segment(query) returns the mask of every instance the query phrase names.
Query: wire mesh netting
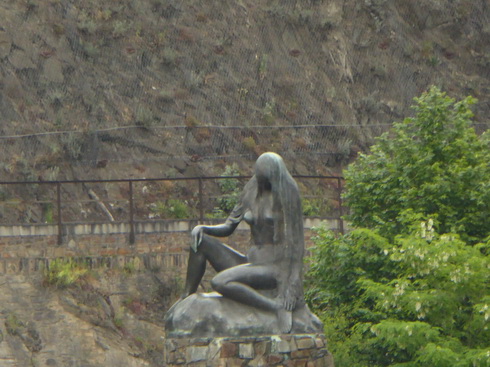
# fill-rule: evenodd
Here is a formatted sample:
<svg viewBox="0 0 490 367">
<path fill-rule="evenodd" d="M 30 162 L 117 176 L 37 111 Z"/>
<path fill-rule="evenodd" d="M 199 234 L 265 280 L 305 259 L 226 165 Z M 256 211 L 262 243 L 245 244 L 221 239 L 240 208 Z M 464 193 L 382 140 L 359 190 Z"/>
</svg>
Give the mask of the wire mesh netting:
<svg viewBox="0 0 490 367">
<path fill-rule="evenodd" d="M 314 156 L 326 156 L 335 161 L 346 160 L 358 151 L 367 149 L 375 137 L 388 130 L 390 124 L 365 127 L 353 126 L 304 126 L 270 127 L 261 126 L 249 127 L 224 127 L 220 126 L 192 127 L 169 127 L 155 128 L 149 131 L 136 127 L 129 127 L 88 132 L 77 131 L 0 137 L 2 148 L 4 153 L 0 159 L 0 165 L 7 170 L 13 170 L 16 165 L 18 169 L 54 165 L 59 161 L 68 160 L 75 164 L 94 166 L 130 160 L 134 162 L 163 161 L 175 158 L 190 157 L 194 160 L 253 158 L 263 149 L 268 148 L 288 158 L 292 158 L 303 155 Z"/>
<path fill-rule="evenodd" d="M 484 1 L 467 2 L 444 0 L 415 5 L 409 1 L 279 1 L 248 2 L 149 0 L 92 1 L 53 1 L 31 0 L 0 2 L 0 54 L 0 180 L 33 182 L 93 178 L 109 179 L 175 177 L 217 175 L 227 164 L 242 163 L 242 168 L 251 167 L 257 155 L 269 149 L 282 155 L 295 173 L 338 172 L 360 152 L 367 152 L 376 137 L 389 130 L 392 123 L 410 115 L 413 99 L 434 84 L 458 100 L 470 94 L 481 100 L 474 108 L 477 131 L 484 131 L 489 114 L 488 7 Z M 142 194 L 135 204 L 135 215 L 162 217 L 169 206 L 170 193 L 195 208 L 195 186 L 164 182 L 158 185 L 135 184 L 135 192 Z M 75 214 L 85 215 L 94 203 L 87 193 L 91 189 L 113 206 L 113 217 L 127 214 L 128 207 L 115 201 L 124 199 L 125 184 L 80 186 L 74 184 L 63 191 L 67 220 L 76 220 Z M 13 190 L 0 187 L 0 197 L 14 201 L 4 212 L 42 222 L 50 217 L 54 188 L 27 186 Z M 205 189 L 209 194 L 207 211 L 221 206 L 219 195 L 225 195 L 216 181 Z M 22 203 L 30 194 L 41 206 L 27 216 L 28 206 Z M 305 192 L 319 192 L 312 183 Z M 105 215 L 93 212 L 94 219 Z"/>
<path fill-rule="evenodd" d="M 266 1 L 257 3 L 156 0 L 146 1 L 49 1 L 34 0 L 1 3 L 2 23 L 0 31 L 0 139 L 3 153 L 0 164 L 9 179 L 57 179 L 60 171 L 67 171 L 60 162 L 97 168 L 116 162 L 139 164 L 166 162 L 174 158 L 190 157 L 195 161 L 218 159 L 230 161 L 252 158 L 264 150 L 273 150 L 288 158 L 314 157 L 333 167 L 367 149 L 375 137 L 388 129 L 391 123 L 410 115 L 412 100 L 431 85 L 437 85 L 457 99 L 471 94 L 481 100 L 475 107 L 475 122 L 485 122 L 488 115 L 488 38 L 486 33 L 489 13 L 483 1 L 474 2 L 463 11 L 455 1 L 428 1 L 420 12 L 408 2 L 364 1 Z M 107 174 L 104 178 L 124 177 L 127 171 Z M 414 31 L 414 25 L 428 29 L 420 34 Z"/>
<path fill-rule="evenodd" d="M 275 151 L 287 159 L 292 159 L 308 157 L 314 160 L 322 160 L 327 164 L 334 166 L 352 159 L 360 152 L 367 152 L 377 136 L 390 130 L 391 124 L 380 124 L 367 126 L 345 126 L 315 125 L 276 127 L 259 126 L 251 127 L 228 127 L 216 126 L 194 127 L 168 127 L 154 128 L 150 131 L 136 127 L 125 127 L 86 132 L 75 131 L 15 136 L 0 136 L 3 154 L 0 158 L 0 168 L 6 171 L 17 171 L 23 174 L 23 179 L 30 181 L 39 181 L 33 174 L 43 168 L 50 169 L 44 180 L 56 180 L 58 172 L 57 167 L 62 162 L 93 167 L 103 167 L 112 162 L 130 162 L 144 164 L 150 162 L 165 162 L 179 158 L 189 158 L 193 161 L 223 159 L 231 162 L 243 159 L 253 159 L 262 151 L 268 150 Z M 476 131 L 480 133 L 488 129 L 489 124 L 474 124 Z M 125 178 L 122 171 L 119 176 L 109 178 Z"/>
</svg>

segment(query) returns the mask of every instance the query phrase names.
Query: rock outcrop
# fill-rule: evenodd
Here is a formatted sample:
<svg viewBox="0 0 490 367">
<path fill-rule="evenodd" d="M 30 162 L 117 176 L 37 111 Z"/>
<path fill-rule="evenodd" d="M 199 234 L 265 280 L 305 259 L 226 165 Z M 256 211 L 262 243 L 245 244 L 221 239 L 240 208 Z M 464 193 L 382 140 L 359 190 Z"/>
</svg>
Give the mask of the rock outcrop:
<svg viewBox="0 0 490 367">
<path fill-rule="evenodd" d="M 150 276 L 140 273 L 129 276 L 113 269 L 107 276 L 101 270 L 96 285 L 86 283 L 64 289 L 43 286 L 41 276 L 3 275 L 0 282 L 0 367 L 36 366 L 137 367 L 158 367 L 164 365 L 163 354 L 164 328 L 154 320 L 161 320 L 164 314 L 151 315 L 151 307 L 145 297 L 144 293 L 153 298 L 158 296 L 158 283 L 153 283 Z"/>
<path fill-rule="evenodd" d="M 223 297 L 217 293 L 195 293 L 175 304 L 167 313 L 165 322 L 166 336 L 172 338 L 187 337 L 250 336 L 281 334 L 277 318 L 274 313 L 260 310 Z M 323 333 L 323 326 L 319 319 L 305 306 L 293 311 L 293 321 L 291 333 L 295 334 L 314 333 Z"/>
</svg>

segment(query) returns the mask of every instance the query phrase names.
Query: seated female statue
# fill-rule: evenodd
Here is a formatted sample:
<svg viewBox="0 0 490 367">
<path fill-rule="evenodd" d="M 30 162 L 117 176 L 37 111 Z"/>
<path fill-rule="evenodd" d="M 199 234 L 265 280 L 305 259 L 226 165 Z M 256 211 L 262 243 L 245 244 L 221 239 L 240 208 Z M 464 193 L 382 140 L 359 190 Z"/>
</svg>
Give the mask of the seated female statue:
<svg viewBox="0 0 490 367">
<path fill-rule="evenodd" d="M 301 203 L 297 185 L 279 155 L 269 152 L 261 155 L 256 162 L 253 176 L 245 186 L 239 201 L 225 222 L 219 225 L 198 225 L 192 231 L 192 242 L 188 265 L 187 276 L 183 298 L 195 292 L 204 274 L 207 261 L 218 272 L 211 282 L 212 288 L 223 296 L 248 305 L 276 313 L 282 332 L 290 332 L 292 324 L 292 313 L 296 308 L 304 306 L 304 300 L 302 280 L 302 270 L 304 247 L 303 222 Z M 216 237 L 225 237 L 231 235 L 243 219 L 251 228 L 252 245 L 246 256 L 220 242 Z M 271 292 L 261 292 L 267 289 Z"/>
</svg>

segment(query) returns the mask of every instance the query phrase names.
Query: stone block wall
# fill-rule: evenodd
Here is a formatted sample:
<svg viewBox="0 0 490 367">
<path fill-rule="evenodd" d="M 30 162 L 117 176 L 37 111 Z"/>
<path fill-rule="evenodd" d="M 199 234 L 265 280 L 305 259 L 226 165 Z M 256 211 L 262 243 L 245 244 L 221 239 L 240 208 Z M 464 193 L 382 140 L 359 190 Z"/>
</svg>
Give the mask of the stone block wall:
<svg viewBox="0 0 490 367">
<path fill-rule="evenodd" d="M 123 223 L 87 224 L 73 224 L 64 226 L 62 241 L 59 245 L 58 231 L 56 225 L 8 226 L 0 226 L 0 274 L 28 273 L 38 271 L 57 258 L 70 258 L 79 259 L 94 267 L 104 266 L 108 267 L 121 266 L 131 262 L 133 266 L 149 268 L 158 267 L 165 267 L 173 271 L 177 268 L 184 272 L 186 266 L 190 240 L 190 231 L 197 222 L 193 221 L 170 221 L 160 222 L 137 223 L 134 243 L 129 242 L 129 226 Z M 241 252 L 246 252 L 250 242 L 250 234 L 247 225 L 240 225 L 233 235 L 225 239 L 226 243 Z M 305 241 L 307 249 L 312 244 L 311 237 L 313 233 L 310 228 L 320 224 L 308 218 L 305 222 Z M 330 223 L 330 227 L 334 228 L 335 223 Z"/>
<path fill-rule="evenodd" d="M 193 338 L 165 339 L 165 360 L 168 367 L 176 366 L 209 367 L 239 367 L 252 366 L 256 367 L 265 366 L 304 367 L 334 367 L 333 357 L 328 351 L 324 334 L 302 334 L 292 335 L 286 334 L 284 335 L 276 335 L 245 337 Z"/>
</svg>

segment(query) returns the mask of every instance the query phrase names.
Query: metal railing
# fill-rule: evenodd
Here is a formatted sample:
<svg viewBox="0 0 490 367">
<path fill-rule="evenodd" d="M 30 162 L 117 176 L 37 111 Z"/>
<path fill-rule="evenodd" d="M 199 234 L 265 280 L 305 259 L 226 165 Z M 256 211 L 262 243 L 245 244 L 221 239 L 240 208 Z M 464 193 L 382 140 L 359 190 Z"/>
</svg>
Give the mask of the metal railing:
<svg viewBox="0 0 490 367">
<path fill-rule="evenodd" d="M 152 178 L 94 180 L 29 181 L 0 181 L 0 188 L 10 187 L 10 191 L 19 191 L 13 196 L 15 200 L 8 200 L 7 195 L 0 196 L 0 205 L 2 209 L 4 219 L 10 215 L 4 209 L 5 205 L 14 208 L 21 205 L 25 208 L 29 208 L 35 205 L 48 205 L 51 209 L 51 214 L 49 219 L 45 221 L 39 220 L 19 219 L 0 225 L 56 224 L 58 231 L 58 244 L 62 243 L 64 225 L 72 223 L 90 223 L 123 222 L 129 224 L 129 242 L 134 244 L 136 235 L 135 224 L 144 221 L 137 217 L 145 214 L 144 222 L 159 220 L 148 216 L 148 203 L 157 198 L 145 199 L 148 185 L 184 183 L 187 195 L 172 193 L 160 198 L 161 200 L 176 199 L 182 200 L 191 199 L 194 212 L 186 219 L 204 222 L 207 218 L 204 214 L 211 212 L 216 203 L 223 195 L 206 193 L 205 184 L 211 182 L 216 184 L 220 180 L 232 179 L 241 182 L 248 180 L 251 176 L 210 176 L 208 177 Z M 294 175 L 296 181 L 313 187 L 314 194 L 302 194 L 304 201 L 315 200 L 331 201 L 335 203 L 327 214 L 319 215 L 321 218 L 338 220 L 339 232 L 344 233 L 344 225 L 342 217 L 344 213 L 341 193 L 343 189 L 343 178 L 338 176 L 311 175 Z M 114 209 L 112 203 L 127 204 L 126 210 L 121 210 L 119 215 L 116 219 L 107 217 L 103 220 L 91 218 L 83 218 L 84 210 L 77 211 L 73 209 L 67 210 L 66 206 L 75 204 L 79 204 L 79 209 L 85 204 L 104 206 Z M 98 197 L 88 185 L 118 185 L 121 198 Z M 90 200 L 74 199 L 66 196 L 71 192 L 65 188 L 70 185 L 82 185 L 85 191 L 93 192 Z M 317 180 L 317 186 L 311 184 L 311 180 Z M 18 199 L 19 193 L 23 196 L 22 200 Z M 68 219 L 70 215 L 75 221 Z"/>
</svg>

